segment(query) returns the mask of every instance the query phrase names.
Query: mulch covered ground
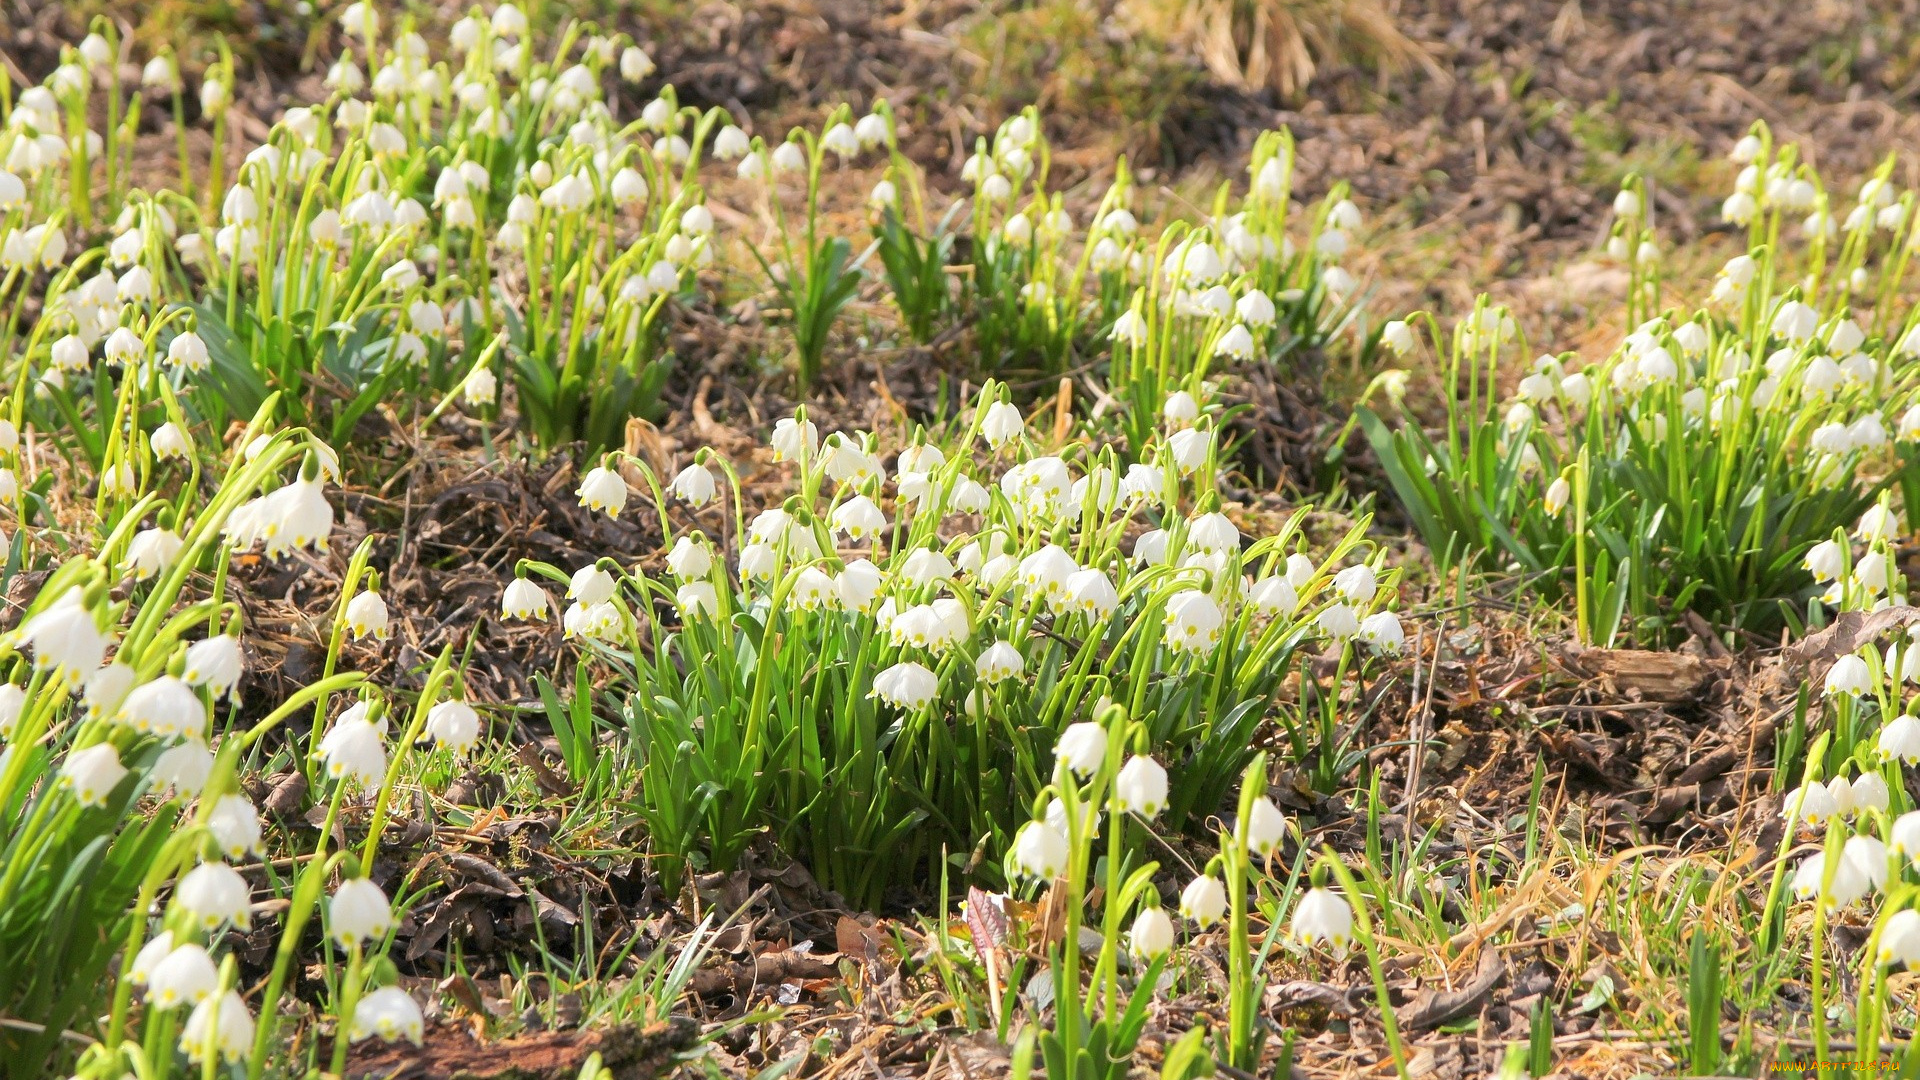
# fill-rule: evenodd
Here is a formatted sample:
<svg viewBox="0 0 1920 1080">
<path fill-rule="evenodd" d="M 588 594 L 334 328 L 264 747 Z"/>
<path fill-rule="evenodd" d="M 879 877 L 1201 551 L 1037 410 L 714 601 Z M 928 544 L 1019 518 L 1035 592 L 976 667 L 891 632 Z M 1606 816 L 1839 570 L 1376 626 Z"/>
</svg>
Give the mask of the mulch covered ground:
<svg viewBox="0 0 1920 1080">
<path fill-rule="evenodd" d="M 1585 330 L 1588 306 L 1618 297 L 1612 278 L 1585 258 L 1604 234 L 1612 187 L 1629 168 L 1654 175 L 1662 232 L 1684 242 L 1713 232 L 1726 148 L 1758 117 L 1801 146 L 1829 178 L 1858 177 L 1891 149 L 1908 152 L 1899 183 L 1920 183 L 1919 1 L 1837 4 L 1825 0 L 1406 0 L 1396 18 L 1433 64 L 1389 77 L 1334 65 L 1301 103 L 1198 79 L 1154 119 L 1077 111 L 1086 75 L 1041 61 L 1036 71 L 1061 183 L 1103 185 L 1114 151 L 1131 151 L 1145 181 L 1169 185 L 1234 174 L 1259 130 L 1286 124 L 1298 139 L 1299 193 L 1311 199 L 1345 179 L 1370 214 L 1384 287 L 1377 318 L 1422 304 L 1459 310 L 1483 287 L 1518 305 L 1549 336 Z M 719 1024 L 768 1001 L 793 1007 L 779 1022 L 732 1028 L 713 1052 L 728 1073 L 765 1067 L 831 1029 L 841 1035 L 822 1075 L 986 1077 L 1005 1073 L 1005 1049 L 962 1032 L 925 1000 L 923 925 L 901 912 L 855 913 L 776 852 L 758 851 L 743 870 L 697 880 L 693 908 L 662 894 L 643 860 L 575 857 L 553 836 L 571 796 L 538 722 L 513 727 L 537 791 L 511 800 L 499 778 L 463 777 L 448 794 L 470 811 L 454 826 L 428 805 L 395 814 L 390 857 L 374 873 L 390 885 L 411 869 L 445 882 L 402 926 L 394 956 L 414 978 L 440 973 L 456 947 L 469 974 L 441 986 L 452 1001 L 423 1056 L 403 1047 L 365 1050 L 352 1071 L 421 1076 L 569 1076 L 596 1050 L 625 1075 L 653 1075 L 693 1034 L 681 1023 L 556 1032 L 511 1008 L 505 956 L 530 956 L 540 940 L 564 954 L 584 923 L 607 957 L 637 934 L 639 955 L 683 938 L 707 911 L 741 911 L 692 987 L 699 1021 Z M 1473 610 L 1409 622 L 1412 651 L 1373 704 L 1367 742 L 1396 826 L 1412 835 L 1444 821 L 1447 852 L 1514 842 L 1509 819 L 1524 808 L 1536 757 L 1546 762 L 1548 803 L 1578 809 L 1580 828 L 1608 843 L 1772 847 L 1780 823 L 1760 808 L 1775 728 L 1791 703 L 1807 657 L 1723 654 L 1702 643 L 1676 654 L 1604 657 L 1526 636 L 1495 597 Z M 573 568 L 603 554 L 650 565 L 661 543 L 650 511 L 609 522 L 575 505 L 576 460 L 502 461 L 484 431 L 457 419 L 424 437 L 374 419 L 366 436 L 388 458 L 380 486 L 342 494 L 343 530 L 328 557 L 235 572 L 258 652 L 244 694 L 250 709 L 316 677 L 340 574 L 360 535 L 381 533 L 374 557 L 397 621 L 391 643 L 351 647 L 348 662 L 404 689 L 446 644 L 474 648 L 469 691 L 482 702 L 529 702 L 531 673 L 553 671 L 568 649 L 552 630 L 500 625 L 498 593 L 523 557 Z M 908 123 L 907 151 L 949 192 L 972 137 L 1000 118 L 975 44 L 998 4 L 845 0 L 708 1 L 652 28 L 653 55 L 687 100 L 740 107 L 766 132 L 814 116 L 823 103 L 888 97 Z M 630 449 L 656 460 L 711 444 L 751 467 L 760 432 L 792 407 L 783 381 L 758 364 L 769 333 L 748 307 L 680 314 L 665 418 L 631 433 Z M 1449 987 L 1394 977 L 1407 1028 L 1437 1076 L 1496 1068 L 1506 1040 L 1526 1039 L 1532 1000 L 1589 976 L 1552 948 L 1492 950 L 1464 941 Z M 878 353 L 837 342 L 817 408 L 823 424 L 893 430 L 924 414 L 964 346 Z M 1351 1068 L 1378 1052 L 1361 966 L 1339 985 L 1279 980 L 1268 991 L 1269 1015 L 1307 1031 L 1298 1058 L 1315 1071 Z M 1261 375 L 1229 388 L 1257 406 L 1247 434 L 1267 470 L 1307 484 L 1333 418 L 1317 388 Z M 317 80 L 296 70 L 302 35 L 256 33 L 284 16 L 264 6 L 239 6 L 234 30 L 267 42 L 239 92 L 245 137 Z M 38 78 L 82 29 L 67 4 L 13 3 L 0 18 L 0 51 L 13 69 Z M 1294 795 L 1290 807 L 1314 841 L 1362 850 L 1364 809 Z M 1154 1029 L 1179 1030 L 1220 1003 L 1182 999 L 1165 1004 Z M 1127 21 L 1105 4 L 1101 41 L 1125 53 Z M 519 1032 L 519 1043 L 476 1049 L 476 1028 Z M 1473 1038 L 1432 1032 L 1465 1015 L 1483 1019 Z M 1566 1016 L 1556 1030 L 1574 1046 L 1592 1017 Z M 299 807 L 299 795 L 269 787 L 261 802 Z"/>
</svg>

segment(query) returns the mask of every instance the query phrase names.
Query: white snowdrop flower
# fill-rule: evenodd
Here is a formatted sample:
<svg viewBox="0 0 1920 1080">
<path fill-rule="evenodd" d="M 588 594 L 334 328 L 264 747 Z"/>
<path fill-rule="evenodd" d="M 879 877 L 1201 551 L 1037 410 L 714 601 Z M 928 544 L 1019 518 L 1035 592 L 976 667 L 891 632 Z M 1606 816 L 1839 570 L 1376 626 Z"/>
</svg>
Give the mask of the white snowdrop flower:
<svg viewBox="0 0 1920 1080">
<path fill-rule="evenodd" d="M 798 460 L 817 456 L 820 444 L 817 426 L 810 420 L 788 417 L 778 421 L 770 439 L 770 446 L 773 452 L 773 461 Z"/>
<path fill-rule="evenodd" d="M 955 572 L 951 559 L 942 551 L 921 547 L 908 553 L 900 566 L 899 572 L 902 579 L 914 586 L 924 586 L 932 583 L 951 579 Z"/>
<path fill-rule="evenodd" d="M 209 814 L 207 825 L 218 847 L 229 860 L 238 861 L 248 856 L 261 854 L 262 827 L 256 809 L 244 795 L 229 794 L 218 798 Z"/>
<path fill-rule="evenodd" d="M 782 142 L 772 153 L 770 162 L 775 173 L 803 172 L 808 168 L 807 154 L 802 146 L 792 141 Z"/>
<path fill-rule="evenodd" d="M 1101 570 L 1089 568 L 1077 571 L 1068 577 L 1065 583 L 1063 604 L 1068 610 L 1093 620 L 1103 619 L 1112 614 L 1119 602 L 1117 591 L 1109 578 Z"/>
<path fill-rule="evenodd" d="M 98 494 L 103 499 L 117 496 L 134 494 L 137 482 L 137 477 L 131 461 L 122 460 L 103 469 L 99 477 Z M 7 479 L 11 479 L 10 472 Z"/>
<path fill-rule="evenodd" d="M 938 689 L 938 678 L 933 671 L 916 662 L 909 661 L 896 664 L 875 675 L 871 695 L 896 707 L 909 710 L 916 710 L 924 707 L 934 699 Z"/>
<path fill-rule="evenodd" d="M 1235 311 L 1232 293 L 1223 285 L 1216 284 L 1191 297 L 1192 313 L 1198 316 L 1224 319 Z"/>
<path fill-rule="evenodd" d="M 1583 372 L 1577 372 L 1566 375 L 1560 382 L 1560 394 L 1573 408 L 1585 408 L 1591 399 L 1591 379 Z"/>
<path fill-rule="evenodd" d="M 462 384 L 463 398 L 469 406 L 479 408 L 493 405 L 497 399 L 498 389 L 498 379 L 486 365 L 476 365 L 469 373 Z"/>
<path fill-rule="evenodd" d="M 1872 771 L 1865 771 L 1855 777 L 1850 786 L 1852 803 L 1856 814 L 1870 809 L 1887 812 L 1890 802 L 1890 793 L 1887 783 L 1880 773 Z"/>
<path fill-rule="evenodd" d="M 1842 857 L 1834 869 L 1832 883 L 1822 888 L 1825 877 L 1825 852 L 1812 854 L 1797 867 L 1792 883 L 1792 889 L 1798 899 L 1805 900 L 1819 899 L 1824 907 L 1831 909 L 1849 906 L 1870 892 L 1871 882 L 1853 860 Z"/>
<path fill-rule="evenodd" d="M 1226 891 L 1220 879 L 1204 874 L 1193 878 L 1181 892 L 1180 914 L 1203 929 L 1219 921 L 1225 914 L 1228 902 Z"/>
<path fill-rule="evenodd" d="M 675 542 L 665 559 L 669 572 L 683 581 L 705 578 L 711 570 L 714 561 L 711 547 L 703 537 L 696 539 L 690 535 L 684 535 Z"/>
<path fill-rule="evenodd" d="M 1029 821 L 1020 831 L 1015 840 L 1011 860 L 1015 869 L 1027 877 L 1049 881 L 1058 876 L 1066 867 L 1069 854 L 1068 839 L 1058 828 L 1044 821 Z"/>
<path fill-rule="evenodd" d="M 860 141 L 852 126 L 842 122 L 833 125 L 821 136 L 821 145 L 823 149 L 833 152 L 844 161 L 859 154 L 861 147 Z"/>
<path fill-rule="evenodd" d="M 596 511 L 604 510 L 610 517 L 617 518 L 619 512 L 625 505 L 628 495 L 627 486 L 623 478 L 615 471 L 602 466 L 596 466 L 587 473 L 577 490 L 580 504 Z"/>
<path fill-rule="evenodd" d="M 56 370 L 67 372 L 83 372 L 91 366 L 91 360 L 86 342 L 80 336 L 69 334 L 56 340 L 50 348 L 50 362 Z"/>
<path fill-rule="evenodd" d="M 913 647 L 943 652 L 947 644 L 948 627 L 931 605 L 914 605 L 890 619 L 885 628 L 894 647 Z"/>
<path fill-rule="evenodd" d="M 192 442 L 178 424 L 169 421 L 156 428 L 150 437 L 149 444 L 156 457 L 162 460 L 185 460 L 192 451 Z"/>
<path fill-rule="evenodd" d="M 631 45 L 623 49 L 619 58 L 619 70 L 622 79 L 630 83 L 639 83 L 655 70 L 655 64 L 647 53 L 639 47 Z"/>
<path fill-rule="evenodd" d="M 184 540 L 171 530 L 155 528 L 139 531 L 129 541 L 125 559 L 128 574 L 135 582 L 148 580 L 171 565 L 184 548 Z"/>
<path fill-rule="evenodd" d="M 1026 214 L 1017 212 L 1009 217 L 1001 226 L 1000 235 L 1008 243 L 1015 247 L 1024 248 L 1031 243 L 1034 231 L 1031 221 Z"/>
<path fill-rule="evenodd" d="M 134 266 L 126 271 L 121 277 L 116 288 L 116 298 L 124 303 L 143 303 L 153 298 L 154 288 L 152 274 L 143 266 Z"/>
<path fill-rule="evenodd" d="M 205 862 L 196 867 L 181 878 L 175 892 L 175 899 L 202 929 L 211 931 L 227 921 L 244 929 L 250 926 L 250 890 L 241 875 L 231 867 L 222 862 Z"/>
<path fill-rule="evenodd" d="M 868 206 L 877 211 L 882 211 L 898 205 L 898 191 L 896 186 L 891 180 L 883 179 L 875 183 L 868 196 L 867 201 Z"/>
<path fill-rule="evenodd" d="M 1277 849 L 1286 832 L 1286 820 L 1277 807 L 1266 796 L 1259 796 L 1253 802 L 1247 824 L 1246 841 L 1250 850 L 1264 858 L 1272 855 Z"/>
<path fill-rule="evenodd" d="M 1024 659 L 1018 648 L 1009 642 L 1003 640 L 996 642 L 980 654 L 975 663 L 976 678 L 986 685 L 994 685 L 1006 679 L 1019 676 L 1024 670 Z"/>
<path fill-rule="evenodd" d="M 1103 231 L 1122 237 L 1132 237 L 1138 230 L 1138 220 L 1132 212 L 1124 207 L 1118 207 L 1109 211 L 1100 221 L 1099 228 Z"/>
<path fill-rule="evenodd" d="M 163 1011 L 183 1005 L 196 1005 L 210 997 L 218 988 L 218 968 L 203 946 L 189 942 L 172 947 L 172 933 L 164 932 L 141 951 L 141 956 L 147 956 L 155 946 L 167 946 L 159 958 L 151 963 L 145 983 L 147 988 L 146 1001 L 149 1007 Z"/>
<path fill-rule="evenodd" d="M 1854 583 L 1866 591 L 1869 595 L 1877 597 L 1886 591 L 1891 573 L 1890 564 L 1890 556 L 1877 553 L 1870 553 L 1856 565 L 1853 576 Z"/>
<path fill-rule="evenodd" d="M 617 590 L 617 582 L 611 574 L 596 564 L 588 564 L 573 573 L 567 592 L 567 598 L 578 601 L 584 605 L 590 606 L 611 600 Z"/>
<path fill-rule="evenodd" d="M 1316 618 L 1316 624 L 1321 631 L 1340 641 L 1344 641 L 1357 635 L 1361 629 L 1358 617 L 1354 609 L 1350 604 L 1342 602 L 1333 604 L 1322 610 Z"/>
<path fill-rule="evenodd" d="M 182 87 L 176 66 L 170 56 L 160 55 L 152 58 L 143 66 L 141 76 L 142 86 L 162 94 L 177 94 Z"/>
<path fill-rule="evenodd" d="M 1903 964 L 1910 969 L 1920 965 L 1920 911 L 1908 908 L 1894 912 L 1887 917 L 1881 928 L 1876 959 L 1882 965 Z"/>
<path fill-rule="evenodd" d="M 144 987 L 149 986 L 153 970 L 174 950 L 174 937 L 171 931 L 163 929 L 139 950 L 129 968 L 129 979 L 134 985 Z"/>
<path fill-rule="evenodd" d="M 214 760 L 211 752 L 198 739 L 188 739 L 177 744 L 161 754 L 152 768 L 151 775 L 157 788 L 174 790 L 184 795 L 197 795 L 210 775 Z"/>
<path fill-rule="evenodd" d="M 1092 775 L 1105 760 L 1108 738 L 1105 729 L 1096 722 L 1078 722 L 1067 727 L 1061 734 L 1055 748 L 1056 762 L 1067 767 L 1072 772 L 1084 778 Z"/>
<path fill-rule="evenodd" d="M 1722 203 L 1720 212 L 1722 219 L 1731 224 L 1743 227 L 1751 223 L 1759 208 L 1759 204 L 1753 195 L 1744 191 L 1736 191 L 1728 196 Z"/>
<path fill-rule="evenodd" d="M 151 714 L 157 711 L 150 696 L 138 724 L 121 708 L 138 680 L 138 672 L 128 664 L 116 660 L 90 674 L 83 684 L 81 696 L 86 708 L 86 717 L 91 720 L 104 716 L 114 717 L 115 721 L 143 731 L 151 731 Z M 176 679 L 161 686 L 174 686 Z"/>
<path fill-rule="evenodd" d="M 835 508 L 831 516 L 832 528 L 837 532 L 843 533 L 853 541 L 861 542 L 877 538 L 884 533 L 888 525 L 886 517 L 877 504 L 864 495 L 857 495 Z"/>
<path fill-rule="evenodd" d="M 204 1064 L 210 1055 L 208 1051 L 230 1064 L 240 1062 L 248 1053 L 254 1040 L 255 1022 L 239 993 L 229 989 L 222 995 L 208 997 L 195 1006 L 181 1032 L 180 1045 L 191 1063 L 197 1066 Z"/>
<path fill-rule="evenodd" d="M 1198 653 L 1209 652 L 1219 640 L 1224 619 L 1218 604 L 1206 593 L 1199 590 L 1183 590 L 1167 599 L 1165 640 L 1168 646 L 1178 651 Z"/>
<path fill-rule="evenodd" d="M 231 635 L 219 634 L 194 643 L 187 650 L 182 678 L 188 685 L 205 686 L 216 695 L 230 692 L 244 671 L 244 657 L 239 639 Z"/>
<path fill-rule="evenodd" d="M 1302 553 L 1296 552 L 1289 555 L 1285 562 L 1286 581 L 1297 590 L 1304 589 L 1318 574 L 1318 568 L 1311 558 Z"/>
<path fill-rule="evenodd" d="M 330 936 L 343 947 L 350 947 L 382 938 L 393 925 L 393 917 L 389 901 L 383 890 L 368 879 L 355 877 L 343 881 L 330 898 L 327 909 Z"/>
<path fill-rule="evenodd" d="M 435 705 L 429 711 L 426 727 L 428 733 L 439 744 L 448 748 L 458 756 L 464 756 L 477 743 L 481 727 L 479 715 L 470 705 L 458 700 L 449 700 Z"/>
<path fill-rule="evenodd" d="M 1169 790 L 1168 775 L 1164 767 L 1150 757 L 1138 755 L 1131 757 L 1116 777 L 1114 803 L 1117 811 L 1134 813 L 1149 819 L 1156 817 L 1166 807 Z"/>
<path fill-rule="evenodd" d="M 1823 583 L 1837 579 L 1846 567 L 1846 553 L 1840 545 L 1830 539 L 1819 543 L 1810 548 L 1803 561 L 1803 567 L 1810 571 L 1817 582 Z"/>
<path fill-rule="evenodd" d="M 1898 517 L 1886 503 L 1876 503 L 1865 511 L 1859 521 L 1855 531 L 1855 537 L 1865 544 L 1888 539 L 1896 534 L 1899 529 Z"/>
<path fill-rule="evenodd" d="M 743 581 L 752 580 L 770 580 L 778 562 L 778 553 L 772 545 L 764 542 L 753 542 L 741 547 L 738 557 L 738 571 Z"/>
<path fill-rule="evenodd" d="M 339 211 L 330 208 L 320 211 L 309 223 L 307 229 L 308 238 L 321 249 L 332 250 L 339 248 L 343 243 L 345 238 L 343 218 Z M 183 244 L 189 237 L 182 237 Z"/>
<path fill-rule="evenodd" d="M 714 144 L 714 156 L 721 160 L 735 160 L 747 155 L 751 148 L 750 139 L 742 129 L 732 124 L 727 124 L 716 136 Z"/>
<path fill-rule="evenodd" d="M 1050 543 L 1019 561 L 1018 576 L 1020 584 L 1030 592 L 1052 601 L 1064 595 L 1067 581 L 1079 568 L 1070 555 L 1058 545 Z"/>
<path fill-rule="evenodd" d="M 543 620 L 548 616 L 549 603 L 546 593 L 539 585 L 529 579 L 516 577 L 502 592 L 502 617 L 509 619 Z"/>
<path fill-rule="evenodd" d="M 1170 919 L 1159 906 L 1150 906 L 1142 909 L 1136 917 L 1129 934 L 1129 951 L 1137 960 L 1149 962 L 1169 952 L 1174 944 L 1174 928 Z"/>
<path fill-rule="evenodd" d="M 1149 329 L 1146 321 L 1136 310 L 1128 309 L 1117 317 L 1110 334 L 1113 341 L 1137 348 L 1145 344 L 1149 335 Z"/>
<path fill-rule="evenodd" d="M 1777 310 L 1770 325 L 1773 333 L 1797 344 L 1812 339 L 1818 325 L 1818 312 L 1810 306 L 1800 301 L 1787 301 Z"/>
<path fill-rule="evenodd" d="M 1381 332 L 1381 340 L 1396 356 L 1404 356 L 1415 347 L 1415 337 L 1411 327 L 1405 322 L 1398 319 L 1386 323 Z"/>
<path fill-rule="evenodd" d="M 1920 719 L 1907 715 L 1901 715 L 1888 722 L 1879 733 L 1876 743 L 1878 750 L 1883 757 L 1910 765 L 1920 761 Z"/>
<path fill-rule="evenodd" d="M 416 1045 L 421 1045 L 424 1032 L 423 1015 L 418 1005 L 406 991 L 397 986 L 387 986 L 372 991 L 356 1003 L 349 1031 L 350 1042 L 359 1042 L 373 1035 L 390 1042 L 404 1037 Z"/>
<path fill-rule="evenodd" d="M 1225 272 L 1224 263 L 1213 246 L 1205 242 L 1195 242 L 1184 246 L 1172 257 L 1180 259 L 1179 266 L 1187 285 L 1194 288 L 1206 286 L 1218 280 Z"/>
<path fill-rule="evenodd" d="M 343 715 L 321 740 L 317 753 L 329 777 L 337 780 L 351 778 L 366 786 L 378 784 L 383 779 L 388 766 L 388 760 L 379 731 L 372 723 L 364 719 L 349 719 Z"/>
<path fill-rule="evenodd" d="M 1639 356 L 1634 366 L 1635 373 L 1641 382 L 1649 386 L 1674 381 L 1678 376 L 1678 366 L 1669 352 L 1663 348 L 1654 346 Z"/>
<path fill-rule="evenodd" d="M 700 464 L 690 464 L 674 477 L 670 489 L 673 495 L 696 507 L 703 506 L 714 498 L 717 492 L 717 484 L 711 470 Z"/>
<path fill-rule="evenodd" d="M 1855 352 L 1866 341 L 1866 333 L 1851 319 L 1841 319 L 1827 333 L 1828 349 L 1835 355 L 1845 355 Z"/>
<path fill-rule="evenodd" d="M 1371 615 L 1361 621 L 1358 636 L 1377 652 L 1396 655 L 1404 646 L 1404 630 L 1397 616 L 1393 612 L 1383 611 Z"/>
<path fill-rule="evenodd" d="M 1830 788 L 1816 779 L 1788 793 L 1784 798 L 1781 817 L 1791 823 L 1796 820 L 1796 807 L 1798 821 L 1817 826 L 1840 813 L 1840 808 Z"/>
<path fill-rule="evenodd" d="M 1226 515 L 1218 512 L 1211 512 L 1195 517 L 1189 524 L 1188 540 L 1193 547 L 1203 552 L 1229 554 L 1240 551 L 1241 532 Z"/>
<path fill-rule="evenodd" d="M 1162 408 L 1162 417 L 1171 427 L 1189 427 L 1199 416 L 1199 406 L 1191 394 L 1183 390 L 1178 390 L 1169 395 Z"/>
<path fill-rule="evenodd" d="M 954 482 L 950 491 L 948 503 L 951 510 L 960 513 L 984 513 L 991 504 L 991 496 L 986 487 L 970 477 L 960 476 Z"/>
<path fill-rule="evenodd" d="M 1895 351 L 1904 357 L 1920 357 L 1920 322 L 1910 328 L 1900 340 Z"/>
<path fill-rule="evenodd" d="M 1821 425 L 1809 436 L 1809 445 L 1817 452 L 1834 455 L 1844 454 L 1852 450 L 1852 439 L 1847 425 L 1836 421 Z"/>
<path fill-rule="evenodd" d="M 24 710 L 26 702 L 25 690 L 13 683 L 0 683 L 0 737 L 10 736 Z"/>
<path fill-rule="evenodd" d="M 1550 483 L 1543 496 L 1543 507 L 1550 516 L 1558 516 L 1566 506 L 1571 496 L 1571 485 L 1563 474 L 1557 477 Z"/>
<path fill-rule="evenodd" d="M 1216 343 L 1214 351 L 1215 355 L 1241 360 L 1251 359 L 1254 351 L 1254 342 L 1251 334 L 1245 326 L 1236 323 L 1223 334 Z"/>
<path fill-rule="evenodd" d="M 998 401 L 987 407 L 980 423 L 981 436 L 991 448 L 997 450 L 1024 433 L 1024 421 L 1018 408 L 1006 401 Z"/>
<path fill-rule="evenodd" d="M 619 205 L 629 205 L 645 200 L 649 193 L 648 185 L 640 172 L 629 166 L 617 171 L 609 184 L 609 195 Z"/>
<path fill-rule="evenodd" d="M 1270 576 L 1257 581 L 1248 592 L 1248 601 L 1258 613 L 1269 616 L 1291 612 L 1298 606 L 1297 593 L 1291 583 L 1283 576 Z"/>
<path fill-rule="evenodd" d="M 1165 477 L 1161 469 L 1154 466 L 1136 462 L 1129 466 L 1119 485 L 1119 496 L 1130 505 L 1141 503 L 1157 505 L 1164 499 Z"/>
<path fill-rule="evenodd" d="M 830 607 L 835 595 L 835 581 L 831 576 L 817 566 L 802 567 L 795 575 L 788 593 L 788 600 L 798 611 L 811 613 Z"/>
<path fill-rule="evenodd" d="M 1204 465 L 1208 459 L 1212 446 L 1212 433 L 1196 428 L 1189 428 L 1174 433 L 1168 437 L 1166 445 L 1175 465 L 1183 475 L 1190 475 Z"/>
<path fill-rule="evenodd" d="M 1848 438 L 1855 449 L 1877 449 L 1885 445 L 1890 439 L 1880 415 L 1875 412 L 1869 412 L 1847 426 Z"/>
<path fill-rule="evenodd" d="M 885 582 L 885 575 L 869 560 L 863 558 L 847 562 L 835 579 L 836 601 L 841 610 L 852 613 L 869 611 Z"/>
<path fill-rule="evenodd" d="M 102 742 L 69 753 L 60 768 L 60 781 L 83 807 L 102 807 L 128 771 L 121 763 L 113 744 Z"/>
<path fill-rule="evenodd" d="M 1889 831 L 1889 846 L 1890 850 L 1911 860 L 1920 858 L 1920 809 L 1903 814 L 1894 820 Z"/>
<path fill-rule="evenodd" d="M 707 581 L 683 583 L 676 591 L 676 605 L 684 620 L 710 619 L 718 612 L 718 593 L 712 583 Z"/>
<path fill-rule="evenodd" d="M 57 679 L 69 685 L 76 685 L 82 677 L 101 666 L 109 639 L 96 625 L 94 615 L 85 607 L 80 589 L 74 588 L 64 594 L 49 607 L 26 621 L 18 631 L 20 638 L 34 650 L 36 669 L 52 669 Z"/>
<path fill-rule="evenodd" d="M 1154 529 L 1144 533 L 1136 539 L 1132 551 L 1132 559 L 1137 565 L 1158 565 L 1167 559 L 1169 549 L 1170 537 L 1166 530 Z"/>
<path fill-rule="evenodd" d="M 1353 914 L 1347 901 L 1325 888 L 1315 887 L 1308 890 L 1296 907 L 1289 928 L 1289 938 L 1304 946 L 1325 942 L 1338 950 L 1344 950 L 1352 938 Z"/>
<path fill-rule="evenodd" d="M 1334 587 L 1342 596 L 1356 604 L 1367 604 L 1377 592 L 1377 577 L 1371 566 L 1366 564 L 1358 564 L 1342 570 L 1334 576 L 1333 583 Z"/>
<path fill-rule="evenodd" d="M 369 589 L 358 594 L 348 603 L 345 613 L 346 623 L 355 640 L 362 640 L 370 635 L 382 642 L 390 637 L 390 615 L 385 601 L 377 591 Z"/>
<path fill-rule="evenodd" d="M 397 292 L 405 292 L 421 282 L 421 273 L 411 259 L 401 259 L 381 273 L 380 281 L 391 287 Z"/>
<path fill-rule="evenodd" d="M 856 440 L 837 434 L 828 437 L 822 457 L 822 464 L 828 476 L 839 483 L 862 486 L 871 480 L 884 478 L 883 470 L 877 457 L 863 449 Z"/>
</svg>

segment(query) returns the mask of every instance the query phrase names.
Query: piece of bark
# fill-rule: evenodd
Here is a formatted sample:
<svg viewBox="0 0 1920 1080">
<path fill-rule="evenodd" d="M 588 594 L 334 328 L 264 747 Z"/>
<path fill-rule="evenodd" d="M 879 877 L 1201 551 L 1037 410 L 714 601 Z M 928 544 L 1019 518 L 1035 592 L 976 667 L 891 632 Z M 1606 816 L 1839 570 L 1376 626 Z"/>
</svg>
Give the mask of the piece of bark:
<svg viewBox="0 0 1920 1080">
<path fill-rule="evenodd" d="M 691 1047 L 698 1040 L 698 1025 L 690 1017 L 675 1017 L 650 1025 L 626 1024 L 588 1030 L 553 1031 L 495 1042 L 480 1042 L 465 1025 L 448 1023 L 429 1026 L 420 1047 L 405 1041 L 389 1043 L 371 1039 L 351 1049 L 346 1072 L 350 1080 L 575 1080 L 588 1057 L 597 1052 L 616 1076 L 641 1080 L 668 1075 L 676 1054 Z"/>
<path fill-rule="evenodd" d="M 1398 1012 L 1397 1019 L 1404 1030 L 1411 1031 L 1429 1030 L 1477 1010 L 1505 979 L 1506 973 L 1498 948 L 1482 946 L 1475 971 L 1466 981 L 1450 991 L 1426 990 L 1413 1002 Z"/>
</svg>

